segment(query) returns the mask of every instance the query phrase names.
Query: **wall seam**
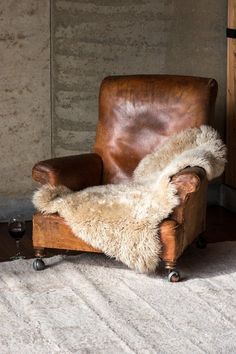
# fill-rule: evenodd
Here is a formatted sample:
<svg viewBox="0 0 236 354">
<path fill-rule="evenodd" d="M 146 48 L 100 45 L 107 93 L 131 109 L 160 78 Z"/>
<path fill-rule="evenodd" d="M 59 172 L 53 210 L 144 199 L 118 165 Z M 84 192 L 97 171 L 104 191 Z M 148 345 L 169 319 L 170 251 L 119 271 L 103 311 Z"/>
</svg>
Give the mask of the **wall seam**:
<svg viewBox="0 0 236 354">
<path fill-rule="evenodd" d="M 50 132 L 50 141 L 51 145 L 50 149 L 51 157 L 55 156 L 54 155 L 53 146 L 53 139 L 54 141 L 53 132 L 54 125 L 53 116 L 54 101 L 53 90 L 53 42 L 52 38 L 53 26 L 52 12 L 53 13 L 52 9 L 53 5 L 53 0 L 48 0 L 50 1 L 49 8 L 49 21 L 50 41 L 50 123 L 51 121 L 50 127 L 51 131 Z"/>
</svg>

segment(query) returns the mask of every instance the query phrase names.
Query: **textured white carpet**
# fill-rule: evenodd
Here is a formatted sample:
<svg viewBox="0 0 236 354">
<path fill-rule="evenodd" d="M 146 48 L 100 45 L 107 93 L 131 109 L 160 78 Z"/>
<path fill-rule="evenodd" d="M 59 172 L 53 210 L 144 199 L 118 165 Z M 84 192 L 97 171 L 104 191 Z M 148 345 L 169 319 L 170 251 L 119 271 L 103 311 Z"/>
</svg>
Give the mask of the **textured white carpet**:
<svg viewBox="0 0 236 354">
<path fill-rule="evenodd" d="M 32 260 L 0 263 L 0 354 L 55 353 L 107 353 L 111 354 L 122 353 L 145 353 L 182 354 L 213 353 L 236 354 L 236 241 L 209 245 L 205 250 L 196 249 L 193 245 L 183 256 L 179 265 L 185 280 L 176 284 L 168 283 L 161 273 L 152 277 L 136 273 L 123 265 L 107 258 L 103 255 L 85 254 L 63 258 L 59 256 L 46 260 L 47 264 L 54 265 L 41 272 L 32 271 Z"/>
</svg>

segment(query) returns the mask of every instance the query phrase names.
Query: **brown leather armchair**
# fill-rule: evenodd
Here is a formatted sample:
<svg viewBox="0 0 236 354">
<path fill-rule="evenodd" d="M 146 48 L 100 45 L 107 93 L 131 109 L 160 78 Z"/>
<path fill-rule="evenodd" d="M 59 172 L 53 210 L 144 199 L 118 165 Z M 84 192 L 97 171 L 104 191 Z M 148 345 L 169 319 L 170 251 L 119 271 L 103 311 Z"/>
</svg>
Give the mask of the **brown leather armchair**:
<svg viewBox="0 0 236 354">
<path fill-rule="evenodd" d="M 101 84 L 99 100 L 99 117 L 95 144 L 93 153 L 57 158 L 39 162 L 33 167 L 33 178 L 42 184 L 47 183 L 54 185 L 64 185 L 75 191 L 94 185 L 125 182 L 131 178 L 133 170 L 144 156 L 163 144 L 168 137 L 189 127 L 197 127 L 212 121 L 217 90 L 217 82 L 213 79 L 194 77 L 162 75 L 138 75 L 134 76 L 106 77 Z M 197 166 L 193 168 L 187 168 L 172 177 L 172 181 L 176 184 L 181 203 L 167 219 L 163 220 L 160 226 L 160 238 L 163 245 L 162 258 L 169 273 L 169 281 L 178 281 L 180 277 L 175 268 L 177 260 L 183 252 L 185 248 L 205 230 L 205 225 L 207 181 L 205 171 Z M 90 246 L 74 235 L 61 217 L 55 214 L 47 215 L 36 213 L 33 218 L 33 244 L 38 258 L 34 261 L 34 269 L 41 270 L 45 265 L 41 258 L 44 248 L 51 248 L 95 252 L 101 252 Z"/>
</svg>

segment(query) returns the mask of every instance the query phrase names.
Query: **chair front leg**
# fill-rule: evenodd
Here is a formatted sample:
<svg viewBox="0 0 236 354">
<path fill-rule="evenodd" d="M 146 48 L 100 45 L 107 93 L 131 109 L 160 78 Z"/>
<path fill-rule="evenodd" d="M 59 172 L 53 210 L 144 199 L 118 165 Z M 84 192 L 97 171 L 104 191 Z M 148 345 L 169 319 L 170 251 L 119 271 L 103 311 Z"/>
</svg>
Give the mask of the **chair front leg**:
<svg viewBox="0 0 236 354">
<path fill-rule="evenodd" d="M 33 263 L 33 266 L 34 270 L 38 271 L 43 270 L 44 270 L 46 266 L 42 258 L 43 258 L 45 254 L 44 253 L 44 248 L 36 248 L 35 250 L 35 254 L 36 258 Z"/>
<path fill-rule="evenodd" d="M 181 252 L 181 247 L 182 245 L 181 240 L 182 230 L 181 225 L 179 225 L 177 221 L 170 219 L 165 219 L 160 226 L 160 240 L 162 244 L 162 259 L 168 272 L 168 280 L 171 282 L 178 282 L 180 279 L 180 275 L 176 268 L 177 259 Z"/>
<path fill-rule="evenodd" d="M 164 261 L 165 268 L 168 272 L 168 273 L 167 277 L 169 282 L 179 282 L 180 280 L 180 274 L 178 270 L 176 268 L 177 261 L 171 261 L 165 260 L 167 261 Z"/>
</svg>

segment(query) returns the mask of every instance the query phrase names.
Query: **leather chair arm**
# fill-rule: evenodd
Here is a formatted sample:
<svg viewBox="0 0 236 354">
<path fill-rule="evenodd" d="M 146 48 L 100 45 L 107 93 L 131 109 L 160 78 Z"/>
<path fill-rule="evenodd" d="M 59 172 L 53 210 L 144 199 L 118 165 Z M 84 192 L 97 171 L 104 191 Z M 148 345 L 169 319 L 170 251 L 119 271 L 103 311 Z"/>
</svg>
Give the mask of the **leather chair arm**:
<svg viewBox="0 0 236 354">
<path fill-rule="evenodd" d="M 178 195 L 180 199 L 181 204 L 182 204 L 190 193 L 193 193 L 199 190 L 201 183 L 204 179 L 206 177 L 206 173 L 204 169 L 196 166 L 194 167 L 188 167 L 179 172 L 173 176 L 172 177 L 172 181 L 175 185 L 177 187 Z"/>
<path fill-rule="evenodd" d="M 59 185 L 64 185 L 74 191 L 80 190 L 87 187 L 101 184 L 102 179 L 102 175 L 103 163 L 101 158 L 98 154 L 92 153 L 88 153 L 90 154 L 85 154 L 55 158 L 39 162 L 33 167 L 32 172 L 32 176 L 34 180 L 43 184 L 48 183 L 54 186 Z"/>
<path fill-rule="evenodd" d="M 176 261 L 188 245 L 192 243 L 195 238 L 205 230 L 205 218 L 207 198 L 207 188 L 208 182 L 205 170 L 199 167 L 189 167 L 184 169 L 172 177 L 172 181 L 176 186 L 178 195 L 180 199 L 180 203 L 173 211 L 169 218 L 163 220 L 160 226 L 160 238 L 162 243 L 163 249 L 162 259 L 164 260 L 167 267 L 174 268 Z"/>
<path fill-rule="evenodd" d="M 207 185 L 208 183 L 205 170 L 199 167 L 189 167 L 174 175 L 172 178 L 173 183 L 177 186 L 177 192 L 180 199 L 180 204 L 175 208 L 170 216 L 171 220 L 176 220 L 180 225 L 183 224 L 188 210 L 194 215 L 198 214 L 200 215 L 204 210 L 206 205 L 207 193 Z M 199 216 L 192 216 L 192 222 Z"/>
</svg>

